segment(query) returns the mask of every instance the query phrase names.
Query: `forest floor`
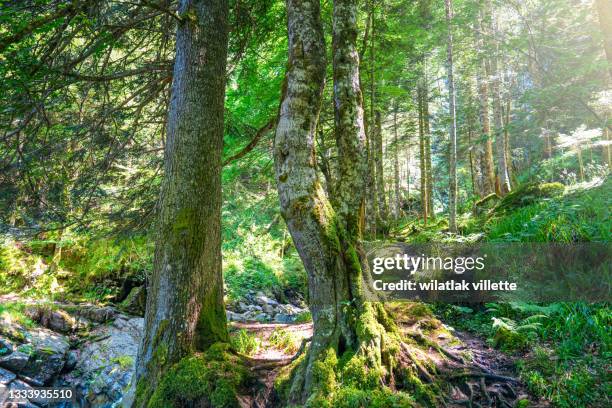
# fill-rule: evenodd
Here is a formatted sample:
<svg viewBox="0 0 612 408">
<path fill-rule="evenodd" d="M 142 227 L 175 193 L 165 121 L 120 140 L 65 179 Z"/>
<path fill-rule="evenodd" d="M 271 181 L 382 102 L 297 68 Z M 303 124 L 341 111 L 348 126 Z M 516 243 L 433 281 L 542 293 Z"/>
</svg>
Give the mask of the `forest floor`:
<svg viewBox="0 0 612 408">
<path fill-rule="evenodd" d="M 409 309 L 413 309 L 416 313 L 400 314 L 398 322 L 401 330 L 406 338 L 416 340 L 405 342 L 415 360 L 412 364 L 435 365 L 438 376 L 434 374 L 434 381 L 438 382 L 445 393 L 446 408 L 470 407 L 547 407 L 551 405 L 529 393 L 517 376 L 516 363 L 517 357 L 492 348 L 484 339 L 466 331 L 456 330 L 433 317 L 421 315 L 423 310 L 419 305 L 407 303 Z M 287 344 L 279 344 L 276 333 L 289 333 L 294 345 L 308 340 L 312 334 L 312 323 L 293 325 L 285 324 L 233 323 L 232 333 L 243 331 L 242 336 L 246 333 L 258 342 L 258 349 L 251 356 L 255 367 L 253 371 L 258 381 L 258 388 L 253 397 L 245 397 L 242 401 L 245 407 L 261 408 L 274 406 L 274 380 L 284 365 L 295 358 L 295 348 L 282 348 Z M 404 309 L 403 305 L 393 304 L 395 310 Z"/>
</svg>

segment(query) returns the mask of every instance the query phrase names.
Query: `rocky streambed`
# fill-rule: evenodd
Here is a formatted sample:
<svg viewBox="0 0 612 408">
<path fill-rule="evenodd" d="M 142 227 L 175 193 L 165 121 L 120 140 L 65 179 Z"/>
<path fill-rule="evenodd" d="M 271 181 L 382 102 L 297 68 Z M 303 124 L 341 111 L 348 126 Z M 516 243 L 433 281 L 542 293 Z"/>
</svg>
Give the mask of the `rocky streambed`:
<svg viewBox="0 0 612 408">
<path fill-rule="evenodd" d="M 45 302 L 9 297 L 2 297 L 0 304 L 22 304 L 21 312 L 26 318 L 27 324 L 11 318 L 9 313 L 0 314 L 0 390 L 27 390 L 33 387 L 72 387 L 76 392 L 76 408 L 97 407 L 103 408 L 118 407 L 124 393 L 128 388 L 134 372 L 134 366 L 145 319 L 114 307 L 89 304 L 70 304 L 54 302 Z M 262 293 L 250 292 L 241 301 L 229 304 L 227 312 L 228 321 L 243 323 L 292 323 L 308 318 L 307 309 L 293 304 L 284 304 Z M 52 406 L 43 400 L 32 400 L 18 406 L 30 408 Z M 4 407 L 8 393 L 0 393 L 0 407 Z M 52 405 L 67 408 L 72 404 L 65 403 Z M 140 313 L 143 311 L 127 308 L 132 312 Z"/>
</svg>

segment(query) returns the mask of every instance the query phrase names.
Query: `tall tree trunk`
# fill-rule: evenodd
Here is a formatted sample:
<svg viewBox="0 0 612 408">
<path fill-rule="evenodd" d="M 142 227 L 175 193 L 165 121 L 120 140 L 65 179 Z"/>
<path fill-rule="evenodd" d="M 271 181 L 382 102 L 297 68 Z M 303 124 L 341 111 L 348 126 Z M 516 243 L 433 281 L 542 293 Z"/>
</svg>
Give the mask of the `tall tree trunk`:
<svg viewBox="0 0 612 408">
<path fill-rule="evenodd" d="M 431 135 L 429 115 L 429 99 L 428 86 L 427 71 L 425 66 L 424 75 L 423 104 L 424 141 L 425 157 L 426 180 L 427 194 L 427 200 L 428 214 L 431 219 L 435 219 L 435 214 L 433 204 L 433 176 L 431 152 Z"/>
<path fill-rule="evenodd" d="M 407 208 L 409 212 L 411 209 L 410 191 L 411 175 L 410 167 L 411 163 L 410 150 L 410 145 L 408 142 L 408 145 L 406 149 L 406 198 Z"/>
<path fill-rule="evenodd" d="M 375 160 L 376 172 L 376 187 L 378 198 L 379 221 L 380 226 L 385 225 L 389 211 L 385 193 L 385 184 L 383 164 L 383 140 L 382 136 L 381 113 L 377 109 L 375 112 L 375 122 L 374 124 L 375 128 L 373 134 L 376 146 Z"/>
<path fill-rule="evenodd" d="M 376 189 L 376 173 L 374 157 L 375 150 L 372 135 L 374 117 L 373 112 L 373 86 L 369 89 L 372 91 L 370 104 L 369 115 L 364 115 L 364 124 L 366 135 L 366 141 L 368 169 L 366 177 L 365 215 L 366 235 L 372 238 L 376 238 L 377 226 L 377 213 L 378 211 Z M 373 36 L 374 2 L 370 0 L 366 3 L 368 12 L 366 22 L 366 27 L 363 39 L 362 48 L 359 54 L 360 61 L 362 60 L 369 45 L 373 43 Z M 360 65 L 360 86 L 364 94 L 362 77 L 363 71 Z M 370 63 L 369 72 L 373 73 L 373 59 L 370 57 Z M 373 46 L 371 50 L 373 53 Z"/>
<path fill-rule="evenodd" d="M 449 230 L 453 233 L 457 233 L 456 215 L 457 217 L 457 139 L 456 118 L 455 95 L 455 90 L 453 68 L 453 48 L 452 19 L 453 17 L 451 0 L 445 0 L 445 7 L 448 30 L 447 39 L 447 69 L 448 79 L 449 101 L 449 108 L 451 119 L 449 134 L 450 138 L 449 167 L 449 176 L 450 180 L 449 191 Z"/>
<path fill-rule="evenodd" d="M 399 219 L 400 211 L 400 170 L 398 149 L 399 149 L 398 131 L 397 116 L 397 105 L 394 110 L 394 175 L 394 217 L 396 220 Z"/>
<path fill-rule="evenodd" d="M 506 157 L 506 146 L 504 134 L 503 117 L 503 109 L 501 99 L 500 82 L 501 84 L 500 75 L 498 71 L 498 60 L 499 54 L 498 33 L 496 16 L 492 14 L 491 3 L 492 2 L 488 1 L 487 8 L 488 19 L 491 28 L 489 32 L 493 37 L 494 44 L 491 59 L 491 73 L 492 77 L 491 84 L 491 89 L 493 101 L 493 111 L 495 131 L 495 140 L 497 160 L 497 177 L 496 190 L 499 195 L 505 195 L 511 190 L 511 186 Z"/>
<path fill-rule="evenodd" d="M 168 367 L 194 351 L 203 351 L 216 342 L 228 340 L 223 294 L 221 263 L 221 162 L 223 145 L 225 80 L 228 39 L 228 4 L 226 0 L 182 0 L 179 4 L 179 15 L 186 16 L 178 26 L 176 38 L 176 53 L 172 89 L 167 125 L 167 139 L 165 149 L 165 172 L 160 198 L 153 272 L 148 290 L 144 336 L 139 351 L 135 377 L 137 385 L 136 405 L 145 407 L 161 376 Z"/>
<path fill-rule="evenodd" d="M 488 87 L 489 69 L 483 40 L 477 28 L 476 32 L 477 42 L 477 46 L 479 53 L 480 64 L 477 75 L 476 74 L 480 109 L 480 118 L 482 138 L 484 141 L 484 146 L 481 163 L 481 172 L 483 176 L 483 194 L 487 195 L 495 192 L 495 175 L 493 153 L 493 145 L 490 126 L 489 109 L 489 91 Z M 485 25 L 481 24 L 481 28 L 484 32 Z"/>
<path fill-rule="evenodd" d="M 504 124 L 504 140 L 505 158 L 507 166 L 508 177 L 510 181 L 510 185 L 512 185 L 513 176 L 512 161 L 512 155 L 510 139 L 510 118 L 511 104 L 511 100 L 510 96 L 508 96 L 505 109 L 503 126 Z"/>
<path fill-rule="evenodd" d="M 366 302 L 367 281 L 369 274 L 363 269 L 365 265 L 360 242 L 359 220 L 363 205 L 365 173 L 367 169 L 361 100 L 357 77 L 358 61 L 356 49 L 356 1 L 338 0 L 334 3 L 334 93 L 339 164 L 346 172 L 341 172 L 333 207 L 319 182 L 314 161 L 314 135 L 320 110 L 325 73 L 325 47 L 318 0 L 287 0 L 289 60 L 274 147 L 275 170 L 282 213 L 308 275 L 310 308 L 313 317 L 314 331 L 310 347 L 302 363 L 296 368 L 290 390 L 291 403 L 303 404 L 307 398 L 326 398 L 319 394 L 324 379 L 316 375 L 316 367 L 331 354 L 337 355 L 346 349 L 366 357 L 368 365 L 375 369 L 381 369 L 383 365 L 380 340 L 385 336 L 386 328 L 377 321 L 382 315 L 388 321 L 380 304 Z M 363 325 L 364 319 L 371 323 Z"/>
<path fill-rule="evenodd" d="M 417 100 L 419 128 L 419 152 L 420 174 L 420 190 L 422 213 L 424 224 L 427 225 L 429 211 L 429 206 L 427 182 L 426 148 L 425 137 L 425 128 L 423 94 L 423 86 L 420 84 L 417 89 Z"/>
<path fill-rule="evenodd" d="M 608 63 L 609 78 L 612 82 L 612 0 L 595 0 L 598 12 L 599 22 L 603 36 L 605 51 Z"/>
</svg>

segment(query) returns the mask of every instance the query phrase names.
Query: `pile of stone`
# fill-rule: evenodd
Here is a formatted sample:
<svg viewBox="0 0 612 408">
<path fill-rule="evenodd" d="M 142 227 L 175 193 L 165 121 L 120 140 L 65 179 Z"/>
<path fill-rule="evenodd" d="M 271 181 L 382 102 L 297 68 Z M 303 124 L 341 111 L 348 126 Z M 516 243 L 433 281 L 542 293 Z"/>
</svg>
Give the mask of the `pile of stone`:
<svg viewBox="0 0 612 408">
<path fill-rule="evenodd" d="M 300 307 L 290 303 L 283 304 L 261 292 L 257 292 L 249 291 L 242 300 L 232 303 L 228 305 L 227 315 L 228 321 L 243 322 L 264 322 L 287 323 L 293 323 L 302 318 L 307 312 L 306 307 Z"/>
</svg>

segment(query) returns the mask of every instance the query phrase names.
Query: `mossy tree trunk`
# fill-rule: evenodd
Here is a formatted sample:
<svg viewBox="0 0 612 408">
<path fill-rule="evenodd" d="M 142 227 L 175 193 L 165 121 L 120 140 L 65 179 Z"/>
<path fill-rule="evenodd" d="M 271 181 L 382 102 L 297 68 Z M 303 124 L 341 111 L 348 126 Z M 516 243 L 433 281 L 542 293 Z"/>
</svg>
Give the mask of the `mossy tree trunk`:
<svg viewBox="0 0 612 408">
<path fill-rule="evenodd" d="M 366 277 L 359 239 L 364 205 L 365 174 L 367 170 L 365 135 L 363 124 L 363 110 L 358 78 L 358 55 L 355 47 L 356 37 L 357 3 L 350 0 L 337 0 L 334 4 L 334 90 L 336 137 L 339 155 L 339 175 L 335 196 L 330 202 L 318 179 L 314 159 L 314 135 L 319 115 L 326 68 L 325 47 L 318 0 L 287 0 L 289 60 L 274 147 L 275 168 L 282 214 L 308 274 L 310 309 L 313 317 L 314 333 L 308 353 L 295 373 L 289 397 L 295 403 L 302 404 L 322 387 L 327 387 L 317 370 L 331 353 L 338 355 L 350 349 L 367 357 L 368 364 L 377 367 L 382 365 L 382 346 L 385 329 L 378 321 L 385 316 L 381 307 L 366 301 Z"/>
<path fill-rule="evenodd" d="M 173 364 L 192 352 L 205 350 L 215 342 L 228 340 L 223 295 L 221 264 L 221 164 L 223 141 L 225 80 L 228 39 L 228 0 L 181 0 L 178 11 L 181 21 L 178 25 L 176 37 L 176 52 L 171 99 L 169 108 L 165 152 L 165 172 L 159 203 L 153 273 L 150 281 L 145 317 L 145 331 L 139 351 L 136 372 L 136 406 L 146 406 L 161 376 Z"/>
</svg>

